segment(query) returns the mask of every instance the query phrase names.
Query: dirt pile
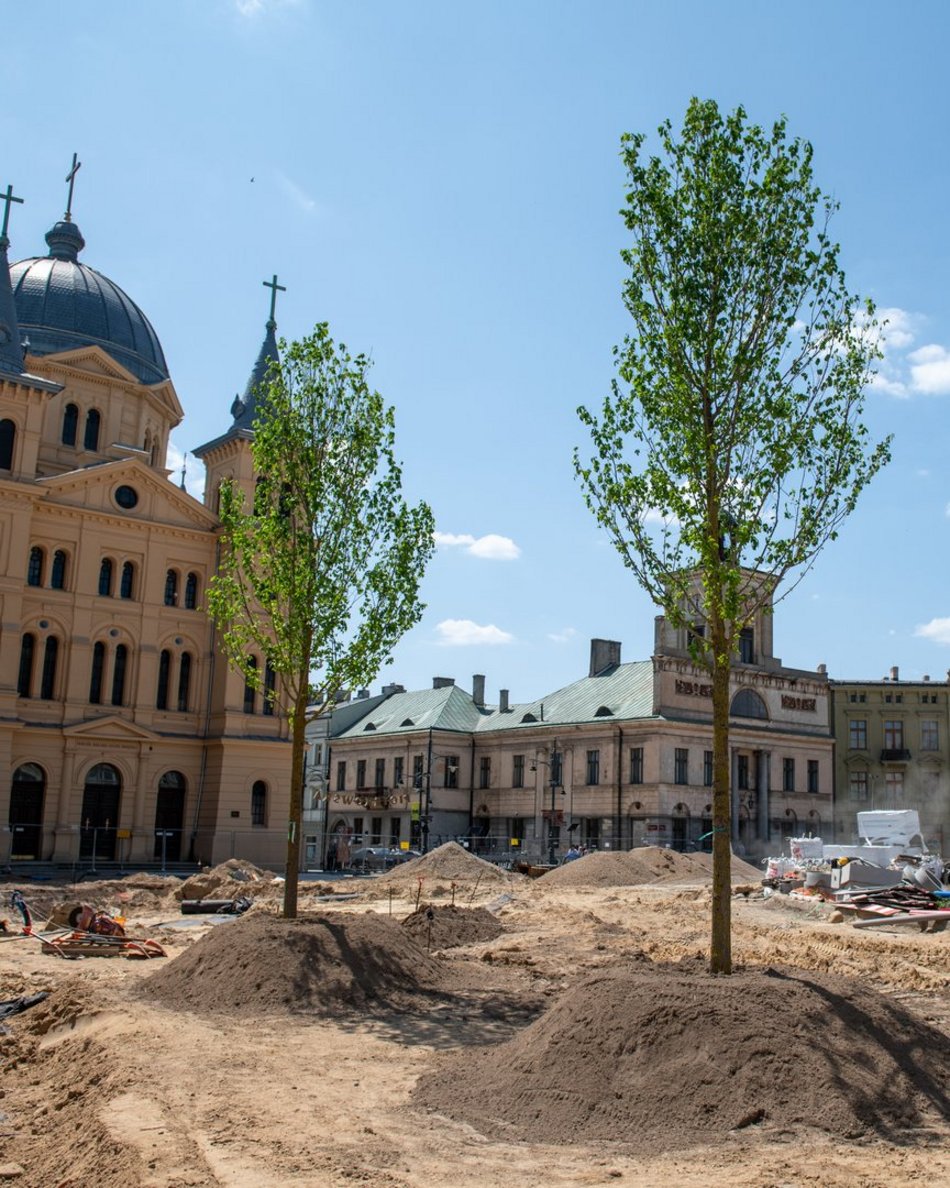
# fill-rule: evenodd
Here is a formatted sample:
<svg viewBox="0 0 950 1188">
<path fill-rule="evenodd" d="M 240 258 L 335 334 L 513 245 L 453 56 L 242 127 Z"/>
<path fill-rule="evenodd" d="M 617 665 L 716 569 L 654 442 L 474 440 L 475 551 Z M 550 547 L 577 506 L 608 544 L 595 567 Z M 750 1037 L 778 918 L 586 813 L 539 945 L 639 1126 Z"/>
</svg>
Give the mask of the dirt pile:
<svg viewBox="0 0 950 1188">
<path fill-rule="evenodd" d="M 436 950 L 493 940 L 504 932 L 503 926 L 491 912 L 481 907 L 469 908 L 444 905 L 420 908 L 402 921 L 402 926 L 417 943 L 428 950 Z"/>
<path fill-rule="evenodd" d="M 469 889 L 474 882 L 484 887 L 506 885 L 523 880 L 521 876 L 512 874 L 476 856 L 455 842 L 448 842 L 436 848 L 428 854 L 400 865 L 381 877 L 380 882 L 401 886 L 413 885 L 421 878 L 429 882 L 440 881 L 446 883 L 464 884 Z"/>
<path fill-rule="evenodd" d="M 632 1141 L 644 1153 L 719 1141 L 734 1131 L 756 1126 L 762 1134 L 798 1127 L 816 1128 L 843 1139 L 868 1133 L 903 1142 L 911 1129 L 950 1118 L 947 1071 L 950 1066 L 950 1039 L 875 991 L 841 978 L 792 970 L 742 971 L 728 978 L 640 964 L 616 967 L 567 991 L 553 1008 L 508 1043 L 445 1060 L 440 1070 L 421 1079 L 415 1093 L 419 1104 L 470 1124 L 487 1134 L 547 1142 Z"/>
<path fill-rule="evenodd" d="M 658 847 L 642 847 L 627 851 L 595 851 L 565 864 L 543 875 L 541 881 L 543 886 L 593 887 L 632 886 L 650 883 L 710 883 L 712 878 L 712 856 L 704 853 L 689 854 Z M 733 856 L 731 865 L 732 881 L 760 883 L 762 875 L 756 868 Z"/>
<path fill-rule="evenodd" d="M 245 896 L 252 898 L 263 893 L 274 893 L 276 876 L 273 872 L 262 870 L 246 860 L 230 859 L 212 868 L 206 868 L 177 886 L 175 898 L 179 900 L 230 899 Z"/>
<path fill-rule="evenodd" d="M 199 1013 L 248 1015 L 304 1013 L 332 1013 L 375 1003 L 403 1008 L 442 990 L 447 976 L 439 962 L 429 957 L 398 923 L 375 913 L 359 914 L 333 913 L 287 920 L 264 914 L 249 915 L 216 927 L 146 981 L 141 991 L 147 999 L 175 1009 L 188 1008 Z"/>
</svg>

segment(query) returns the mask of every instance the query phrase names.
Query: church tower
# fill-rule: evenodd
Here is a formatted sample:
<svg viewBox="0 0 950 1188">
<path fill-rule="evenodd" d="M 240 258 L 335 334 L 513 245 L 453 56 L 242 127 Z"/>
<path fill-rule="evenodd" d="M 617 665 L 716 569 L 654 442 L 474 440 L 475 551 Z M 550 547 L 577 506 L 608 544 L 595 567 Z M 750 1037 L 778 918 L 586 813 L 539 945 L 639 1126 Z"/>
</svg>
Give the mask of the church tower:
<svg viewBox="0 0 950 1188">
<path fill-rule="evenodd" d="M 193 454 L 206 465 L 204 504 L 215 513 L 219 511 L 220 489 L 230 479 L 243 491 L 245 508 L 252 507 L 256 480 L 250 446 L 254 436 L 254 423 L 258 414 L 258 394 L 267 382 L 270 369 L 280 363 L 276 337 L 277 324 L 275 318 L 277 291 L 286 291 L 285 286 L 279 285 L 275 274 L 271 281 L 262 283 L 271 289 L 270 313 L 265 329 L 265 335 L 243 395 L 235 397 L 230 410 L 233 422 L 226 433 L 194 449 Z"/>
</svg>

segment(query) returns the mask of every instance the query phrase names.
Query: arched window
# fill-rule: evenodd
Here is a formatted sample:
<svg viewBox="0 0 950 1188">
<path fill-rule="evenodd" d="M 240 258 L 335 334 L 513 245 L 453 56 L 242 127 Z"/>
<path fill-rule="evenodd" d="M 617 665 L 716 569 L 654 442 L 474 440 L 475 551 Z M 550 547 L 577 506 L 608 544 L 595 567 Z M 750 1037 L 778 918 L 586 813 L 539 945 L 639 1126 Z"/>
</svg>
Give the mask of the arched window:
<svg viewBox="0 0 950 1188">
<path fill-rule="evenodd" d="M 17 688 L 19 697 L 31 697 L 33 665 L 35 648 L 35 637 L 31 632 L 22 636 Z"/>
<path fill-rule="evenodd" d="M 42 587 L 45 556 L 44 551 L 40 546 L 33 546 L 30 551 L 27 576 L 27 584 L 32 587 Z"/>
<path fill-rule="evenodd" d="M 257 781 L 253 784 L 251 796 L 251 826 L 266 826 L 267 806 L 267 787 L 264 781 Z"/>
<path fill-rule="evenodd" d="M 119 644 L 116 649 L 114 659 L 111 704 L 115 706 L 121 706 L 124 702 L 125 684 L 128 659 L 128 648 L 123 644 Z"/>
<path fill-rule="evenodd" d="M 191 571 L 187 576 L 185 587 L 184 603 L 185 609 L 196 609 L 197 605 L 198 581 L 198 575 Z"/>
<path fill-rule="evenodd" d="M 61 438 L 62 444 L 73 447 L 76 446 L 79 414 L 78 408 L 74 403 L 70 403 L 65 406 L 63 417 Z"/>
<path fill-rule="evenodd" d="M 162 650 L 159 661 L 158 682 L 156 698 L 156 707 L 160 710 L 166 710 L 168 705 L 168 695 L 171 655 L 170 651 Z"/>
<path fill-rule="evenodd" d="M 275 703 L 276 679 L 276 673 L 269 659 L 265 666 L 264 691 L 262 713 L 267 716 L 273 716 Z"/>
<path fill-rule="evenodd" d="M 192 657 L 190 653 L 183 652 L 180 659 L 177 703 L 179 712 L 187 712 L 188 708 L 191 671 L 192 667 Z"/>
<path fill-rule="evenodd" d="M 0 419 L 0 469 L 12 470 L 16 433 L 16 424 L 10 418 Z"/>
<path fill-rule="evenodd" d="M 98 585 L 98 592 L 100 596 L 112 597 L 113 588 L 113 575 L 114 569 L 112 560 L 108 557 L 101 560 Z"/>
<path fill-rule="evenodd" d="M 134 585 L 135 567 L 133 562 L 127 560 L 123 563 L 120 581 L 120 598 L 125 599 L 133 599 Z"/>
<path fill-rule="evenodd" d="M 256 694 L 255 683 L 250 675 L 245 677 L 244 704 L 244 713 L 251 714 L 255 713 Z M 257 659 L 251 655 L 247 661 L 252 672 L 256 671 L 258 664 Z"/>
<path fill-rule="evenodd" d="M 98 642 L 94 645 L 90 681 L 89 701 L 93 704 L 100 704 L 102 699 L 102 689 L 105 661 L 105 646 L 102 642 Z"/>
<path fill-rule="evenodd" d="M 86 419 L 84 435 L 84 449 L 92 451 L 98 450 L 99 445 L 99 441 L 101 421 L 101 416 L 98 410 L 94 409 L 90 409 L 87 414 Z"/>
<path fill-rule="evenodd" d="M 168 569 L 166 575 L 164 595 L 164 604 L 167 606 L 173 606 L 177 605 L 178 595 L 178 575 L 177 571 L 173 569 Z"/>
<path fill-rule="evenodd" d="M 55 695 L 55 683 L 58 654 L 58 639 L 52 636 L 48 636 L 45 645 L 41 681 L 40 698 L 46 700 L 52 700 Z"/>
<path fill-rule="evenodd" d="M 730 709 L 731 716 L 768 720 L 768 713 L 764 702 L 757 692 L 748 687 L 739 690 L 733 699 Z"/>
<path fill-rule="evenodd" d="M 57 550 L 53 556 L 50 582 L 51 588 L 60 590 L 65 589 L 66 583 L 67 553 L 62 550 Z"/>
</svg>

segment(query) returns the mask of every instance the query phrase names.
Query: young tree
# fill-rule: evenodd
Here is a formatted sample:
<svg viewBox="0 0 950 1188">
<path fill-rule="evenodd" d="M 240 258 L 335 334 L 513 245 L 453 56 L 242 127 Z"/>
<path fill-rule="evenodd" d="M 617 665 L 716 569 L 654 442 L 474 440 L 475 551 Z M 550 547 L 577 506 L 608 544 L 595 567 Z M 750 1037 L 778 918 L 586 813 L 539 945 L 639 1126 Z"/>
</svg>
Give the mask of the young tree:
<svg viewBox="0 0 950 1188">
<path fill-rule="evenodd" d="M 284 917 L 296 917 L 306 723 L 333 706 L 340 690 L 370 684 L 402 635 L 419 621 L 424 608 L 417 591 L 434 546 L 434 521 L 429 505 L 408 506 L 401 493 L 401 470 L 394 456 L 394 414 L 366 383 L 367 361 L 333 342 L 327 324 L 319 324 L 310 336 L 289 346 L 280 343 L 281 362 L 271 364 L 267 381 L 257 393 L 258 412 L 251 446 L 257 483 L 252 507 L 245 507 L 241 490 L 232 484 L 221 491 L 222 547 L 218 570 L 208 586 L 208 609 L 219 627 L 229 663 L 287 714 L 293 740 Z M 276 680 L 267 683 L 266 669 L 248 663 L 251 650 L 265 655 Z"/>
<path fill-rule="evenodd" d="M 618 375 L 598 417 L 582 406 L 577 412 L 592 438 L 592 458 L 584 464 L 575 450 L 574 463 L 587 503 L 632 572 L 676 627 L 701 619 L 706 632 L 692 644 L 693 658 L 711 673 L 714 738 L 712 972 L 731 973 L 729 705 L 730 666 L 743 628 L 770 600 L 781 579 L 794 573 L 793 588 L 854 507 L 862 490 L 889 458 L 890 439 L 874 445 L 862 420 L 864 392 L 880 349 L 872 305 L 849 294 L 827 224 L 836 206 L 813 183 L 811 145 L 787 138 L 784 118 L 768 132 L 747 122 L 743 108 L 723 117 L 714 101 L 691 100 L 679 140 L 668 121 L 658 129 L 664 158 L 644 156 L 644 135 L 624 135 L 621 152 L 629 177 L 624 219 L 633 239 L 622 256 L 629 269 L 623 296 L 634 330 L 615 351 Z"/>
</svg>

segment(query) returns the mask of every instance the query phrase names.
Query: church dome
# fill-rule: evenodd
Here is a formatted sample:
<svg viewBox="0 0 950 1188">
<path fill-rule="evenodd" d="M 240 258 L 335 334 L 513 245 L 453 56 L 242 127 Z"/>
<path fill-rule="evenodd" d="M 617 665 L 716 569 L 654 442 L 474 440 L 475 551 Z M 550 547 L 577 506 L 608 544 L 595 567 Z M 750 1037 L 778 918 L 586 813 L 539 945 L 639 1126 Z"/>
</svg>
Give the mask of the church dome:
<svg viewBox="0 0 950 1188">
<path fill-rule="evenodd" d="M 168 370 L 157 335 L 140 308 L 113 281 L 77 260 L 85 242 L 76 224 L 69 220 L 58 222 L 45 236 L 50 249 L 49 256 L 24 259 L 10 266 L 10 276 L 21 335 L 29 340 L 28 353 L 39 356 L 90 345 L 99 346 L 145 384 L 152 384 L 168 379 Z"/>
</svg>

